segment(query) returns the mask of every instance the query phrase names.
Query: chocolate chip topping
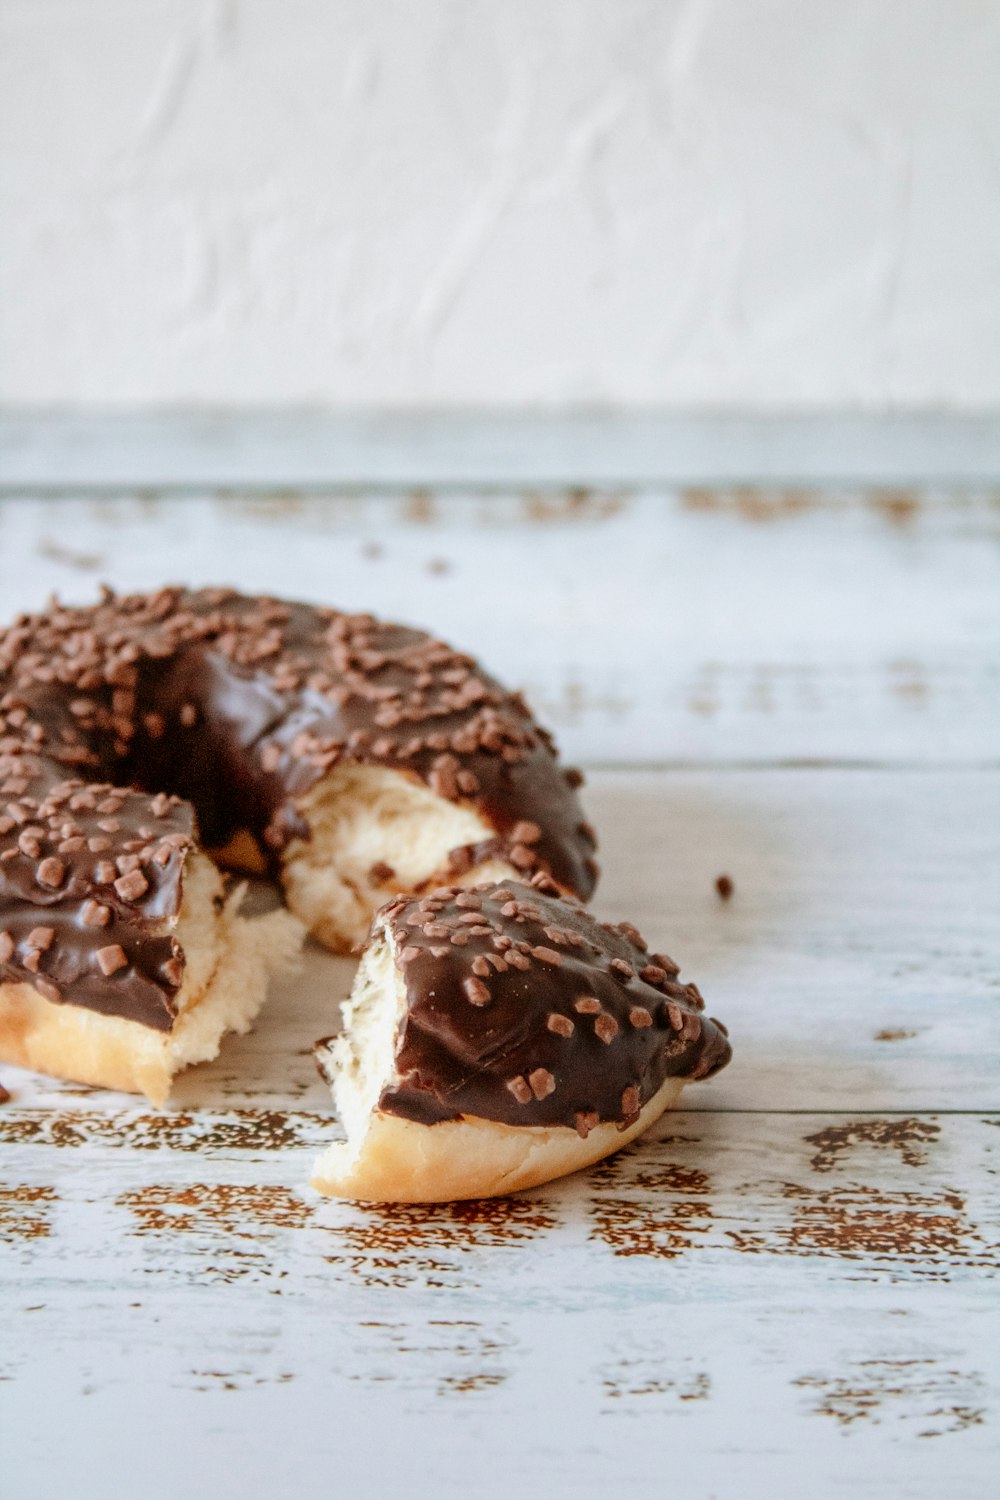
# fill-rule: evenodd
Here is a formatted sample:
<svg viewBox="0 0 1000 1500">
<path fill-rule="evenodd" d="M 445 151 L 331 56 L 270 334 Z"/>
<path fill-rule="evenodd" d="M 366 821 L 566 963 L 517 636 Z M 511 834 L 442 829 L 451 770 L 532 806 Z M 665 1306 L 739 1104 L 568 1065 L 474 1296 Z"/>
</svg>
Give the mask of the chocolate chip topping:
<svg viewBox="0 0 1000 1500">
<path fill-rule="evenodd" d="M 464 892 L 451 887 L 421 901 L 400 896 L 379 917 L 392 939 L 408 1000 L 396 1048 L 396 1076 L 379 1098 L 380 1110 L 428 1124 L 466 1114 L 514 1125 L 565 1125 L 585 1136 L 600 1121 L 613 1121 L 625 1129 L 668 1077 L 702 1078 L 724 1066 L 731 1053 L 722 1026 L 701 1016 L 703 1001 L 695 986 L 679 983 L 669 959 L 654 966 L 636 929 L 604 926 L 577 904 L 560 899 L 556 887 L 542 875 L 529 886 L 510 880 Z M 464 945 L 438 944 L 427 937 L 427 924 L 447 934 L 471 935 Z M 504 969 L 493 968 L 497 942 L 504 943 Z"/>
<path fill-rule="evenodd" d="M 282 851 L 292 839 L 309 837 L 298 803 L 338 762 L 388 766 L 429 785 L 442 797 L 470 803 L 493 831 L 489 839 L 451 851 L 448 866 L 456 875 L 491 857 L 551 874 L 563 889 L 587 897 L 596 880 L 592 838 L 574 793 L 577 778 L 559 767 L 550 736 L 535 723 L 523 701 L 480 671 L 473 659 L 418 631 L 356 615 L 214 589 L 167 588 L 150 595 L 116 596 L 109 591 L 91 609 L 54 605 L 42 616 L 21 616 L 0 635 L 0 930 L 13 946 L 0 939 L 0 979 L 28 982 L 50 997 L 170 1030 L 182 968 L 164 928 L 180 912 L 183 857 L 194 838 L 195 814 L 203 845 L 222 848 L 242 829 L 260 841 L 276 874 Z M 28 933 L 43 919 L 55 934 L 44 956 L 45 978 L 25 963 Z M 94 955 L 117 944 L 129 962 L 108 981 Z M 371 881 L 391 883 L 393 871 L 381 863 L 372 867 Z"/>
</svg>

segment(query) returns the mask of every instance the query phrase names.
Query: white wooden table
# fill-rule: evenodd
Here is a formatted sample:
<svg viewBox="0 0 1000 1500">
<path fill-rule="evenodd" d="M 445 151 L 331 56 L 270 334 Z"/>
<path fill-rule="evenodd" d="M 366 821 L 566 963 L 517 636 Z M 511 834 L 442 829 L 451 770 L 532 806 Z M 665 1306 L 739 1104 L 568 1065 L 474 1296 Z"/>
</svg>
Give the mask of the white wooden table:
<svg viewBox="0 0 1000 1500">
<path fill-rule="evenodd" d="M 11 1100 L 0 1108 L 0 1492 L 12 1497 L 384 1500 L 388 1497 L 559 1496 L 978 1500 L 996 1492 L 997 1456 L 1000 855 L 998 507 L 995 434 L 862 433 L 837 472 L 837 432 L 773 433 L 719 450 L 700 429 L 668 450 L 589 437 L 593 488 L 537 435 L 526 457 L 474 434 L 460 462 L 414 432 L 279 439 L 263 466 L 260 434 L 206 448 L 204 433 L 114 438 L 115 427 L 19 431 L 0 511 L 0 599 L 5 618 L 59 593 L 86 600 L 100 579 L 140 588 L 166 580 L 223 581 L 414 619 L 467 646 L 527 692 L 570 756 L 591 767 L 586 802 L 603 840 L 602 916 L 630 919 L 680 961 L 733 1031 L 735 1063 L 647 1139 L 594 1171 L 508 1201 L 434 1208 L 359 1207 L 318 1200 L 305 1185 L 312 1156 L 336 1127 L 309 1053 L 351 983 L 351 965 L 311 950 L 304 976 L 275 992 L 256 1033 L 181 1080 L 170 1110 L 3 1069 Z M 714 889 L 722 872 L 736 883 L 728 903 Z"/>
</svg>

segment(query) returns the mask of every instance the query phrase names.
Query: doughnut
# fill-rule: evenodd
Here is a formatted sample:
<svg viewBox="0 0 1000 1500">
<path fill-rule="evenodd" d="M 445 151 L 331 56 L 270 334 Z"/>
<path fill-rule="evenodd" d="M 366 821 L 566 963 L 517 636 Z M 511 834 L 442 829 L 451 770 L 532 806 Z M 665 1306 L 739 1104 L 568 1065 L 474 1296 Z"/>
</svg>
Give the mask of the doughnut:
<svg viewBox="0 0 1000 1500">
<path fill-rule="evenodd" d="M 168 587 L 151 594 L 117 595 L 106 589 L 94 607 L 52 606 L 0 632 L 0 1059 L 82 1082 L 137 1091 L 161 1103 L 178 1068 L 215 1056 L 224 1033 L 249 1028 L 273 972 L 292 963 L 303 925 L 327 946 L 341 952 L 361 946 L 375 911 L 393 894 L 541 872 L 565 892 L 587 898 L 596 881 L 595 838 L 578 802 L 579 773 L 559 767 L 553 743 L 517 694 L 508 693 L 467 656 L 417 630 L 335 610 L 215 589 Z M 218 866 L 279 880 L 289 909 L 250 922 L 239 913 L 239 892 L 226 898 Z"/>
<path fill-rule="evenodd" d="M 724 1025 L 703 1015 L 703 1000 L 695 985 L 680 983 L 675 962 L 649 950 L 634 926 L 602 924 L 540 872 L 527 884 L 509 878 L 470 889 L 451 885 L 418 898 L 401 895 L 377 914 L 338 1036 L 317 1042 L 317 1064 L 328 1081 L 348 1139 L 329 1145 L 315 1166 L 311 1183 L 323 1194 L 369 1201 L 428 1202 L 502 1195 L 540 1184 L 601 1159 L 631 1141 L 677 1101 L 685 1082 L 706 1078 L 726 1065 L 732 1053 Z"/>
</svg>

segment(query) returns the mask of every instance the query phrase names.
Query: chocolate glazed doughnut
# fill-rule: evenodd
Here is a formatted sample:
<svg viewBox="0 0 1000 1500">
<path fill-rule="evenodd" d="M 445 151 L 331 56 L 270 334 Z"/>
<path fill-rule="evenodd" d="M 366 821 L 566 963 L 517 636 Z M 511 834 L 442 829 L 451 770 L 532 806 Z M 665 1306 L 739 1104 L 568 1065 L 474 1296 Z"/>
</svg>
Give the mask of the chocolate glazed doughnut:
<svg viewBox="0 0 1000 1500">
<path fill-rule="evenodd" d="M 559 768 L 551 740 L 521 701 L 479 670 L 474 660 L 415 630 L 356 615 L 217 589 L 116 597 L 107 590 L 94 608 L 52 607 L 45 615 L 20 617 L 0 638 L 0 1058 L 76 1078 L 164 1096 L 175 1068 L 214 1054 L 224 1030 L 249 1026 L 273 967 L 288 961 L 297 925 L 282 912 L 251 924 L 222 902 L 221 882 L 203 849 L 228 866 L 278 876 L 291 909 L 326 945 L 342 950 L 361 943 L 373 912 L 395 891 L 421 891 L 445 879 L 462 884 L 515 872 L 545 872 L 561 890 L 586 897 L 595 884 L 594 838 L 575 797 L 579 774 Z"/>
<path fill-rule="evenodd" d="M 314 1186 L 332 1195 L 405 1202 L 486 1196 L 532 1186 L 601 1158 L 636 1136 L 676 1100 L 684 1083 L 707 1077 L 726 1065 L 732 1052 L 723 1025 L 707 1016 L 697 986 L 679 982 L 677 965 L 665 955 L 651 953 L 634 927 L 602 925 L 539 873 L 529 887 L 511 880 L 470 890 L 441 889 L 420 900 L 399 898 L 380 912 L 346 1012 L 343 1035 L 317 1044 L 317 1060 L 330 1082 L 349 1140 L 330 1147 L 315 1169 Z"/>
</svg>

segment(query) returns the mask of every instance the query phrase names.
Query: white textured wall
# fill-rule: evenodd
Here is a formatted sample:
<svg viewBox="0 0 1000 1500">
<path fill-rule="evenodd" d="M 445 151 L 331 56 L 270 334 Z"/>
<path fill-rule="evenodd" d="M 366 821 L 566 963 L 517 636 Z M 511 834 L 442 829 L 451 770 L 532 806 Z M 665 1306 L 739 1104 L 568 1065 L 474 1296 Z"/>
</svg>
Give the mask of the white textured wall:
<svg viewBox="0 0 1000 1500">
<path fill-rule="evenodd" d="M 925 403 L 976 406 L 1000 400 L 1000 3 L 990 0 L 343 0 L 0 0 L 0 115 L 3 119 L 0 224 L 0 396 L 4 401 L 130 404 L 188 402 L 454 403 L 617 402 L 780 407 Z"/>
</svg>

